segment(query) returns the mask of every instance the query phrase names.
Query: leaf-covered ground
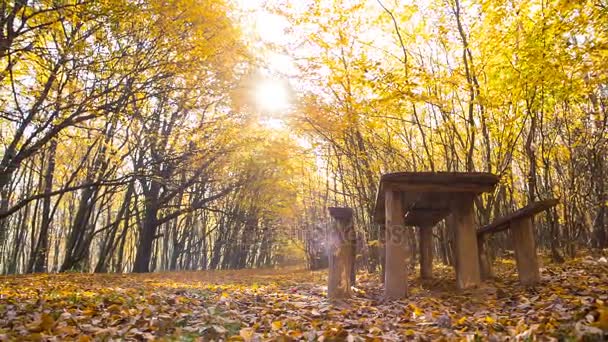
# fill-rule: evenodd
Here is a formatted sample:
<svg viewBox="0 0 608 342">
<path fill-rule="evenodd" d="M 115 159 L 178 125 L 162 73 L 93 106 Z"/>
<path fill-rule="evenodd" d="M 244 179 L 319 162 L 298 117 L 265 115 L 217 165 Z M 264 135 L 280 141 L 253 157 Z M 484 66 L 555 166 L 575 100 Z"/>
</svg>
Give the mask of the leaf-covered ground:
<svg viewBox="0 0 608 342">
<path fill-rule="evenodd" d="M 448 340 L 478 339 L 501 340 L 508 338 L 523 340 L 551 340 L 555 338 L 601 340 L 608 329 L 608 264 L 588 257 L 571 261 L 561 265 L 549 265 L 542 269 L 543 283 L 533 288 L 519 287 L 512 262 L 498 262 L 496 269 L 499 278 L 474 291 L 463 292 L 455 290 L 453 273 L 449 268 L 435 266 L 435 280 L 423 284 L 412 274 L 410 296 L 407 300 L 382 302 L 382 290 L 375 276 L 360 274 L 355 299 L 331 305 L 325 298 L 326 273 L 297 270 L 248 270 L 116 275 L 63 274 L 0 277 L 0 340 L 143 340 L 154 339 L 177 340 L 233 340 L 237 341 L 290 340 L 435 340 L 441 337 Z"/>
</svg>

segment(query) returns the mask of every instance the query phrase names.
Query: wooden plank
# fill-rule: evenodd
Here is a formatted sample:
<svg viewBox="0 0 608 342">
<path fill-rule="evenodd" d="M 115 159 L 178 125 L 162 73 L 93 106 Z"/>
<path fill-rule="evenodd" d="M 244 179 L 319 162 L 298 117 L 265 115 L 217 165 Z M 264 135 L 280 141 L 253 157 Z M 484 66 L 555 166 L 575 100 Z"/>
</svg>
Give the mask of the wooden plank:
<svg viewBox="0 0 608 342">
<path fill-rule="evenodd" d="M 485 172 L 396 172 L 382 175 L 381 182 L 393 182 L 415 184 L 427 184 L 448 185 L 456 183 L 477 184 L 481 186 L 494 185 L 499 181 L 499 177 L 493 174 Z"/>
<path fill-rule="evenodd" d="M 386 182 L 385 184 L 396 190 L 406 192 L 425 193 L 423 192 L 436 193 L 464 193 L 462 192 L 471 193 L 482 193 L 492 191 L 494 185 L 479 184 L 471 183 L 445 183 L 447 184 L 439 183 L 438 184 L 432 183 L 427 184 L 403 183 L 394 182 Z"/>
<path fill-rule="evenodd" d="M 528 216 L 514 221 L 511 224 L 511 229 L 510 231 L 515 254 L 516 263 L 521 284 L 526 285 L 534 285 L 540 281 L 540 273 L 535 243 L 532 220 L 532 217 Z"/>
<path fill-rule="evenodd" d="M 430 227 L 434 226 L 443 219 L 450 213 L 450 209 L 418 209 L 416 208 L 411 210 L 406 213 L 405 218 L 404 224 L 407 226 Z"/>
<path fill-rule="evenodd" d="M 420 256 L 420 275 L 422 279 L 432 279 L 433 248 L 433 226 L 423 226 L 418 228 L 419 230 Z"/>
<path fill-rule="evenodd" d="M 508 229 L 510 222 L 521 219 L 535 216 L 535 215 L 551 208 L 560 202 L 556 199 L 547 199 L 540 201 L 534 202 L 510 214 L 497 219 L 493 222 L 477 230 L 477 234 L 480 235 L 498 232 Z"/>
<path fill-rule="evenodd" d="M 453 206 L 453 219 L 454 241 L 456 265 L 456 272 L 457 284 L 460 289 L 465 289 L 475 287 L 479 285 L 481 281 L 480 277 L 478 248 L 477 241 L 474 218 L 473 203 L 474 196 L 472 194 L 468 199 L 464 198 L 454 201 Z"/>
<path fill-rule="evenodd" d="M 348 207 L 328 207 L 328 211 L 329 211 L 331 217 L 338 219 L 347 219 L 345 220 L 351 219 L 352 221 L 353 213 L 353 209 Z"/>
<path fill-rule="evenodd" d="M 341 299 L 351 297 L 352 273 L 354 265 L 354 254 L 355 244 L 353 243 L 354 229 L 352 217 L 352 209 L 348 208 L 337 208 L 333 207 L 328 209 L 333 219 L 329 237 L 329 263 L 328 286 L 328 297 L 331 299 Z"/>
<path fill-rule="evenodd" d="M 407 231 L 404 225 L 404 214 L 402 208 L 401 193 L 389 190 L 385 195 L 386 221 L 385 230 L 386 234 L 385 249 L 386 256 L 385 265 L 385 289 L 384 293 L 386 299 L 399 299 L 407 297 L 407 283 L 409 251 L 409 241 L 407 241 Z"/>
</svg>

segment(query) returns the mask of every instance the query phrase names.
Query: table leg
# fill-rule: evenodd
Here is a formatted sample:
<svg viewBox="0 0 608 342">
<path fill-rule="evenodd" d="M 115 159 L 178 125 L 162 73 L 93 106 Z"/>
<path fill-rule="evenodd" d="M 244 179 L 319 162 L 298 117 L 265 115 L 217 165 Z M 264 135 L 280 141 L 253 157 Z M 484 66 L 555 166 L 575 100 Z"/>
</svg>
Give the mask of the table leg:
<svg viewBox="0 0 608 342">
<path fill-rule="evenodd" d="M 379 229 L 380 229 L 379 234 L 379 246 L 378 250 L 379 254 L 379 259 L 381 270 L 381 281 L 384 285 L 385 281 L 385 277 L 386 263 L 385 264 L 386 256 L 386 235 L 385 226 L 386 225 L 382 224 Z"/>
<path fill-rule="evenodd" d="M 493 277 L 491 261 L 487 248 L 486 241 L 487 243 L 487 235 L 486 234 L 478 236 L 478 247 L 479 259 L 481 278 L 485 280 L 485 279 L 489 279 Z"/>
<path fill-rule="evenodd" d="M 420 254 L 420 274 L 421 278 L 426 279 L 432 279 L 433 248 L 433 230 L 432 232 L 433 227 L 419 227 Z"/>
<path fill-rule="evenodd" d="M 399 192 L 388 190 L 385 195 L 386 224 L 385 227 L 386 234 L 385 249 L 386 256 L 385 265 L 385 299 L 400 299 L 407 297 L 407 271 L 409 254 L 409 241 L 407 241 L 407 233 L 404 224 L 404 213 L 402 206 L 401 195 Z"/>
<path fill-rule="evenodd" d="M 514 249 L 517 268 L 520 281 L 523 285 L 533 285 L 540 281 L 540 274 L 533 231 L 532 218 L 529 217 L 511 222 L 511 236 Z"/>
<path fill-rule="evenodd" d="M 479 285 L 481 281 L 480 276 L 478 249 L 473 206 L 473 196 L 459 196 L 453 203 L 453 218 L 455 245 L 456 273 L 457 284 L 460 289 L 465 289 L 474 287 Z"/>
</svg>

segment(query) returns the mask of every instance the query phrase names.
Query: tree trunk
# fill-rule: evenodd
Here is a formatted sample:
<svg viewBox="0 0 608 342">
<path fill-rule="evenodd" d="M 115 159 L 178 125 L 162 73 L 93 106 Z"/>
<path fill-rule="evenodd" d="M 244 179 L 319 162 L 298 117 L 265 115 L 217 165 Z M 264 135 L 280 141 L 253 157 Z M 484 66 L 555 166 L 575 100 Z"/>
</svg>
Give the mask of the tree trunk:
<svg viewBox="0 0 608 342">
<path fill-rule="evenodd" d="M 144 273 L 149 272 L 150 263 L 152 254 L 153 242 L 154 242 L 158 223 L 157 221 L 158 209 L 155 202 L 157 198 L 148 197 L 146 200 L 146 205 L 142 227 L 139 238 L 134 265 L 133 272 L 138 273 Z"/>
<path fill-rule="evenodd" d="M 49 248 L 49 232 L 52 221 L 51 212 L 51 205 L 52 199 L 48 194 L 52 191 L 55 166 L 55 158 L 57 146 L 57 140 L 55 139 L 51 141 L 49 148 L 48 155 L 47 167 L 44 178 L 44 192 L 46 195 L 43 200 L 42 215 L 42 219 L 39 234 L 34 252 L 33 257 L 28 268 L 30 272 L 47 272 L 47 263 Z"/>
</svg>

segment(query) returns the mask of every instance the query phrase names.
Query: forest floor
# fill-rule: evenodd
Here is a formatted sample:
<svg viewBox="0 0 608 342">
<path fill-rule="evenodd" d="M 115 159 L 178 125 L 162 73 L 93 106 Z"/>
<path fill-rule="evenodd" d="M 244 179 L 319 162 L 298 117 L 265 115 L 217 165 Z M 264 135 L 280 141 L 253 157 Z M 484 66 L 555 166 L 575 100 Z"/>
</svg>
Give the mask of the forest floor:
<svg viewBox="0 0 608 342">
<path fill-rule="evenodd" d="M 367 340 L 435 340 L 442 336 L 447 340 L 502 340 L 510 337 L 519 340 L 539 340 L 570 339 L 601 340 L 608 335 L 608 263 L 588 256 L 558 265 L 549 264 L 542 268 L 543 283 L 530 289 L 518 285 L 514 263 L 508 260 L 498 261 L 495 266 L 498 278 L 473 291 L 457 291 L 451 268 L 435 265 L 435 280 L 422 283 L 412 274 L 409 299 L 401 301 L 384 302 L 377 276 L 360 274 L 354 299 L 331 305 L 326 299 L 326 273 L 291 269 L 154 273 L 102 275 L 80 274 L 46 274 L 0 277 L 0 340 L 142 340 L 157 339 L 190 341 L 195 340 L 231 340 L 235 341 L 292 340 L 358 341 Z"/>
</svg>

